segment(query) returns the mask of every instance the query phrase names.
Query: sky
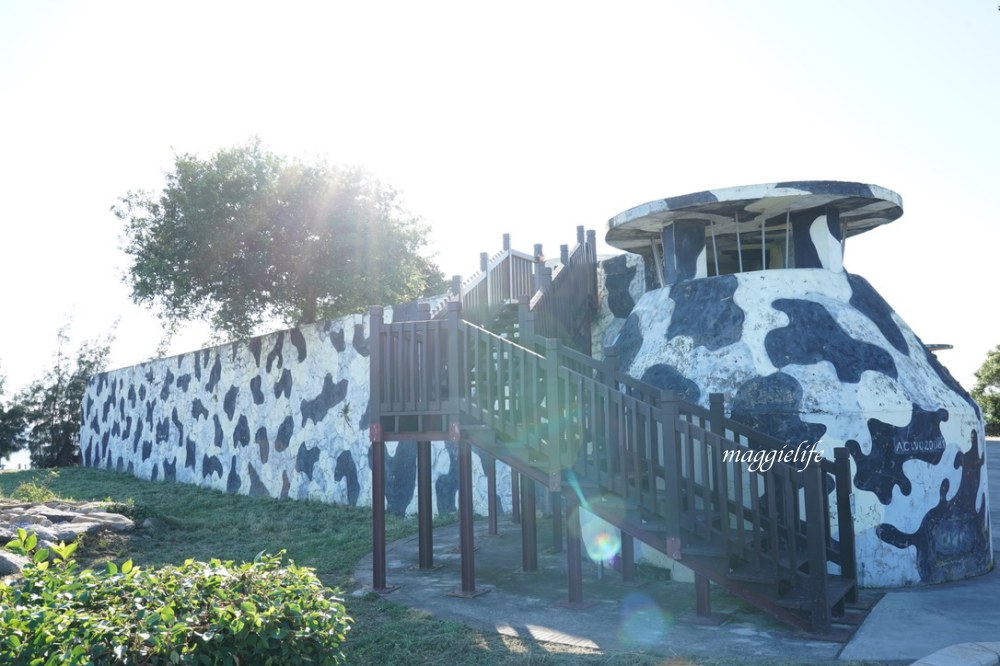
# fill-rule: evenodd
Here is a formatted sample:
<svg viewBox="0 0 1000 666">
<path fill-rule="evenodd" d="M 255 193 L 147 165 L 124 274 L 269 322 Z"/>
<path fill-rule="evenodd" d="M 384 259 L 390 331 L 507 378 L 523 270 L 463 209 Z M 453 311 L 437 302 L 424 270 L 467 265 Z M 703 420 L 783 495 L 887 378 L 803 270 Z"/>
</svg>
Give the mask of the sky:
<svg viewBox="0 0 1000 666">
<path fill-rule="evenodd" d="M 903 218 L 846 242 L 845 267 L 869 280 L 924 342 L 955 345 L 938 356 L 967 389 L 988 351 L 1000 343 L 1000 316 L 996 311 L 1000 134 L 1000 16 L 996 0 L 685 1 L 633 2 L 235 2 L 80 2 L 0 0 L 0 375 L 7 376 L 7 396 L 45 372 L 55 351 L 57 331 L 68 322 L 74 342 L 104 335 L 117 323 L 110 367 L 130 365 L 154 357 L 162 329 L 155 317 L 129 300 L 121 224 L 109 209 L 130 190 L 159 190 L 178 153 L 206 156 L 258 135 L 269 149 L 285 155 L 362 166 L 401 192 L 407 207 L 431 226 L 431 245 L 445 274 L 472 275 L 480 252 L 498 251 L 505 231 L 522 251 L 542 242 L 549 257 L 574 239 L 577 224 L 605 235 L 608 218 L 646 201 L 714 188 L 792 180 L 828 179 L 875 183 L 902 195 Z M 174 340 L 171 354 L 200 348 L 210 335 L 204 326 L 192 325 Z"/>
</svg>

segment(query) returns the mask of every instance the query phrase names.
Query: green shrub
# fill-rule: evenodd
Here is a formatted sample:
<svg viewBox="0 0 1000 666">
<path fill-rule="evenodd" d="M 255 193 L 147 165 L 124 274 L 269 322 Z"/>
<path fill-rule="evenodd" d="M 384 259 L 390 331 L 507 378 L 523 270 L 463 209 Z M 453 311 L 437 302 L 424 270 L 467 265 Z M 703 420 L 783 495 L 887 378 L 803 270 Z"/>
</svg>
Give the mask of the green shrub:
<svg viewBox="0 0 1000 666">
<path fill-rule="evenodd" d="M 58 478 L 58 472 L 55 470 L 50 470 L 43 479 L 35 478 L 29 481 L 23 482 L 16 487 L 11 494 L 11 498 L 18 501 L 27 502 L 46 502 L 52 500 L 57 499 L 57 495 L 50 489 L 49 485 L 54 479 Z"/>
<path fill-rule="evenodd" d="M 340 650 L 351 622 L 341 602 L 323 587 L 311 570 L 284 561 L 284 551 L 276 556 L 261 554 L 251 563 L 185 561 L 183 565 L 145 571 L 128 561 L 119 567 L 110 563 L 106 572 L 79 569 L 71 557 L 77 545 L 59 544 L 51 555 L 46 549 L 36 549 L 36 538 L 21 530 L 7 548 L 31 556 L 33 563 L 23 571 L 23 577 L 10 584 L 0 583 L 0 663 L 21 665 L 78 664 L 339 664 L 344 660 Z"/>
</svg>

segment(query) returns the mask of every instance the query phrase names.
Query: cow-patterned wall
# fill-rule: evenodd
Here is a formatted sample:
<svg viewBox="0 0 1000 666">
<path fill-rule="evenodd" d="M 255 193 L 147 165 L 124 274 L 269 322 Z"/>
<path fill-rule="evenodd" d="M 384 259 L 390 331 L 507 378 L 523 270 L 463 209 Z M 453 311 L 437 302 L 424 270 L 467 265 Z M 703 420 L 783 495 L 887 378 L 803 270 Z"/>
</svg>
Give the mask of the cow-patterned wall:
<svg viewBox="0 0 1000 666">
<path fill-rule="evenodd" d="M 81 456 L 85 466 L 123 471 L 144 479 L 191 483 L 232 493 L 365 505 L 371 505 L 370 443 L 368 437 L 369 367 L 368 316 L 354 315 L 102 373 L 91 378 L 84 400 L 81 433 Z M 416 513 L 416 448 L 411 441 L 387 444 L 386 510 L 400 515 Z M 436 513 L 454 513 L 457 501 L 457 449 L 453 443 L 435 442 L 432 447 L 433 506 Z M 486 513 L 486 478 L 481 464 L 474 464 L 475 510 Z M 498 484 L 501 507 L 509 507 L 509 469 L 498 463 Z"/>
<path fill-rule="evenodd" d="M 652 272 L 652 268 L 640 254 L 625 253 L 613 257 L 601 259 L 597 264 L 598 310 L 592 325 L 592 356 L 597 359 L 603 358 L 604 348 L 612 346 L 617 338 L 619 332 L 641 296 L 649 289 L 655 288 L 657 278 Z"/>
<path fill-rule="evenodd" d="M 834 447 L 845 446 L 851 455 L 859 581 L 865 586 L 894 586 L 948 581 L 983 573 L 992 567 L 983 424 L 978 406 L 876 291 L 861 277 L 819 268 L 762 271 L 689 280 L 641 296 L 614 341 L 621 367 L 644 381 L 678 392 L 684 399 L 707 406 L 709 393 L 722 393 L 732 417 L 793 445 L 806 441 L 831 459 Z"/>
</svg>

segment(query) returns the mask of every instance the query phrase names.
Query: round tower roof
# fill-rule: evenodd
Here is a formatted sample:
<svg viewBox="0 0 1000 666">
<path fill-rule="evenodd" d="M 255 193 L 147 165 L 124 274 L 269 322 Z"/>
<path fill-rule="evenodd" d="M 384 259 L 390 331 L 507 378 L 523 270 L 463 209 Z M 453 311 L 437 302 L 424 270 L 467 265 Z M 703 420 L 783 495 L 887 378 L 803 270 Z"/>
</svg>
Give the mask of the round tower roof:
<svg viewBox="0 0 1000 666">
<path fill-rule="evenodd" d="M 822 207 L 833 207 L 839 211 L 845 239 L 897 219 L 902 215 L 902 199 L 896 192 L 875 185 L 837 181 L 792 181 L 717 189 L 652 201 L 624 211 L 609 220 L 606 242 L 620 249 L 645 254 L 664 228 L 679 220 L 704 221 L 716 236 L 735 235 L 737 220 L 741 234 L 759 230 L 765 222 L 790 213 Z"/>
</svg>

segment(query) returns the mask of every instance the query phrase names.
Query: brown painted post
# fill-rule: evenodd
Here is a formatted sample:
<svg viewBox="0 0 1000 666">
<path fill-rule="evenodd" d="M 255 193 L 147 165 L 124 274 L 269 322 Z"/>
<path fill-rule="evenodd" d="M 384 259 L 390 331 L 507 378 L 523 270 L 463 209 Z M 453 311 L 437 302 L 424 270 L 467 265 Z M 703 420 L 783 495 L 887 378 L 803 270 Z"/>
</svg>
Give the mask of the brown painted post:
<svg viewBox="0 0 1000 666">
<path fill-rule="evenodd" d="M 621 570 L 623 582 L 632 582 L 635 577 L 635 560 L 634 541 L 633 536 L 623 531 L 621 533 L 621 550 L 620 554 L 621 560 Z"/>
<path fill-rule="evenodd" d="M 506 289 L 502 289 L 503 297 L 506 301 L 517 297 L 514 293 L 513 268 L 513 258 L 510 253 L 511 246 L 510 233 L 504 233 L 502 240 L 502 249 L 507 255 L 504 260 L 507 266 L 507 270 L 504 278 L 506 282 Z"/>
<path fill-rule="evenodd" d="M 483 458 L 484 465 L 486 470 L 487 483 L 488 535 L 493 536 L 498 535 L 498 515 L 496 484 L 496 459 L 492 454 L 484 452 L 479 453 Z"/>
<path fill-rule="evenodd" d="M 372 519 L 373 541 L 373 589 L 382 591 L 386 590 L 386 544 L 385 521 L 385 445 L 383 441 L 376 441 L 371 442 L 372 450 Z"/>
<path fill-rule="evenodd" d="M 458 442 L 459 512 L 461 587 L 462 595 L 475 595 L 475 579 L 473 513 L 473 491 L 471 443 L 466 439 Z"/>
<path fill-rule="evenodd" d="M 381 393 L 382 382 L 381 373 L 381 332 L 383 309 L 377 306 L 370 309 L 369 320 L 369 331 L 371 343 L 369 360 L 370 368 L 370 437 L 372 456 L 372 503 L 373 589 L 382 591 L 386 590 L 385 478 L 385 450 L 380 411 L 382 398 Z"/>
<path fill-rule="evenodd" d="M 537 531 L 536 508 L 536 485 L 533 479 L 525 478 L 521 488 L 521 499 L 522 511 L 521 515 L 522 531 L 522 570 L 526 572 L 537 572 Z"/>
<path fill-rule="evenodd" d="M 587 235 L 588 263 L 590 264 L 589 271 L 590 278 L 588 284 L 589 294 L 595 298 L 598 292 L 597 287 L 596 254 L 596 234 L 595 230 L 588 230 Z M 596 306 L 596 301 L 592 303 Z"/>
<path fill-rule="evenodd" d="M 535 262 L 534 279 L 534 283 L 535 291 L 544 291 L 545 289 L 543 272 L 545 267 L 543 250 L 541 244 L 535 244 L 534 247 L 533 254 Z"/>
<path fill-rule="evenodd" d="M 535 314 L 530 308 L 530 297 L 521 295 L 518 299 L 518 315 L 519 337 L 519 344 L 529 349 L 534 350 L 534 334 Z"/>
<path fill-rule="evenodd" d="M 376 425 L 381 425 L 381 407 L 382 399 L 381 390 L 383 385 L 382 378 L 382 358 L 381 329 L 383 321 L 383 308 L 379 306 L 372 306 L 369 311 L 369 328 L 370 344 L 369 365 L 370 369 L 369 380 L 370 393 L 369 418 L 369 424 Z M 375 441 L 375 432 L 371 431 L 371 441 Z M 381 432 L 378 432 L 378 439 L 381 440 Z"/>
<path fill-rule="evenodd" d="M 706 576 L 695 573 L 696 616 L 707 618 L 711 616 L 710 589 L 710 581 Z M 710 407 L 711 431 L 719 435 L 723 426 L 722 419 L 724 415 L 723 404 L 723 395 L 716 393 L 709 395 Z M 669 410 L 672 414 L 671 425 L 673 431 L 673 423 L 676 417 L 676 408 Z M 694 498 L 689 496 L 688 500 L 690 508 L 694 506 Z M 710 483 L 709 478 L 703 478 L 702 483 L 706 485 Z M 711 507 L 705 506 L 706 513 L 711 512 Z M 711 521 L 707 521 L 707 525 L 711 525 Z M 707 452 L 703 451 L 703 455 L 707 455 Z"/>
<path fill-rule="evenodd" d="M 605 444 L 609 477 L 613 488 L 620 494 L 624 496 L 626 491 L 626 485 L 620 463 L 620 447 L 622 443 L 618 439 L 620 423 L 618 409 L 612 409 L 609 400 L 606 409 L 608 422 L 606 428 L 608 436 Z M 602 373 L 602 382 L 616 392 L 618 388 L 617 376 L 619 364 L 618 353 L 614 347 L 610 347 L 604 350 Z"/>
<path fill-rule="evenodd" d="M 491 312 L 493 307 L 493 280 L 491 280 L 489 274 L 486 277 L 486 312 Z M 490 255 L 485 252 L 479 252 L 479 270 L 484 273 L 488 273 L 490 265 Z"/>
<path fill-rule="evenodd" d="M 562 544 L 563 518 L 562 513 L 563 511 L 561 493 L 550 492 L 551 523 L 552 539 L 552 553 L 562 552 Z"/>
<path fill-rule="evenodd" d="M 857 574 L 854 523 L 851 504 L 851 499 L 853 484 L 851 477 L 851 470 L 849 452 L 845 447 L 838 447 L 834 449 L 836 471 L 835 475 L 836 491 L 836 499 L 838 511 L 838 529 L 839 535 L 841 576 L 856 580 Z M 846 597 L 847 601 L 852 603 L 857 601 L 857 584 Z"/>
<path fill-rule="evenodd" d="M 461 301 L 452 301 L 447 304 L 447 347 L 445 354 L 447 364 L 448 402 L 446 409 L 449 420 L 448 426 L 449 430 L 458 427 L 460 421 L 459 410 L 461 395 L 461 379 L 459 375 L 459 360 L 460 356 L 459 343 L 459 331 L 462 306 Z M 460 437 L 455 433 L 453 439 L 457 441 Z"/>
<path fill-rule="evenodd" d="M 821 633 L 828 631 L 831 623 L 831 610 L 827 597 L 828 580 L 826 567 L 827 561 L 826 549 L 828 525 L 825 519 L 825 473 L 820 465 L 810 465 L 800 472 L 804 477 L 804 495 L 807 531 L 807 542 L 808 564 L 811 579 L 810 600 L 810 622 L 812 630 Z"/>
<path fill-rule="evenodd" d="M 681 559 L 681 512 L 684 504 L 682 494 L 683 487 L 681 453 L 676 430 L 677 406 L 673 399 L 676 394 L 660 395 L 658 402 L 659 418 L 663 440 L 664 455 L 663 460 L 665 484 L 667 491 L 665 503 L 667 555 L 675 559 Z M 689 511 L 693 508 L 693 497 L 688 502 Z"/>
<path fill-rule="evenodd" d="M 696 616 L 704 618 L 711 618 L 711 612 L 709 579 L 704 575 L 696 573 L 695 576 Z"/>
<path fill-rule="evenodd" d="M 572 606 L 582 606 L 583 602 L 581 529 L 579 512 L 580 508 L 578 500 L 575 495 L 570 494 L 567 498 L 567 524 L 566 545 L 568 584 L 568 603 Z"/>
<path fill-rule="evenodd" d="M 431 441 L 419 441 L 417 445 L 417 476 L 418 510 L 419 560 L 419 569 L 433 569 L 433 516 L 431 472 Z"/>
<path fill-rule="evenodd" d="M 562 492 L 563 466 L 566 462 L 566 453 L 563 449 L 563 434 L 558 426 L 562 421 L 562 411 L 559 402 L 559 379 L 558 375 L 559 365 L 558 351 L 560 344 L 556 338 L 545 338 L 544 344 L 545 348 L 544 355 L 547 427 L 547 438 L 549 465 L 549 477 L 548 490 L 555 492 Z"/>
<path fill-rule="evenodd" d="M 517 471 L 512 469 L 511 472 L 511 500 L 512 504 L 511 511 L 511 522 L 514 524 L 520 524 L 521 520 L 520 501 L 520 475 Z"/>
</svg>

